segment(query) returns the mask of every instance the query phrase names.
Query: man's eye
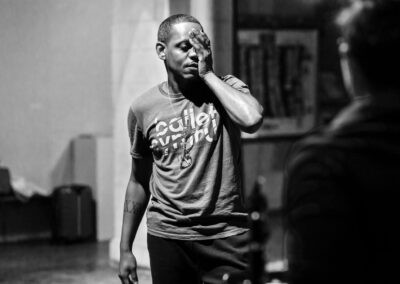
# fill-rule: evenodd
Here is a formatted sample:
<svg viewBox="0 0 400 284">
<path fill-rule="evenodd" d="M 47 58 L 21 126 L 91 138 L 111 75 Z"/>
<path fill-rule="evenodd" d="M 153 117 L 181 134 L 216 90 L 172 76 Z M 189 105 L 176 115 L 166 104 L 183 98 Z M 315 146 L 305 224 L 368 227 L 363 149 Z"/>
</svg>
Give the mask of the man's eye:
<svg viewBox="0 0 400 284">
<path fill-rule="evenodd" d="M 191 47 L 192 46 L 188 44 L 184 44 L 179 47 L 184 51 L 188 51 Z"/>
</svg>

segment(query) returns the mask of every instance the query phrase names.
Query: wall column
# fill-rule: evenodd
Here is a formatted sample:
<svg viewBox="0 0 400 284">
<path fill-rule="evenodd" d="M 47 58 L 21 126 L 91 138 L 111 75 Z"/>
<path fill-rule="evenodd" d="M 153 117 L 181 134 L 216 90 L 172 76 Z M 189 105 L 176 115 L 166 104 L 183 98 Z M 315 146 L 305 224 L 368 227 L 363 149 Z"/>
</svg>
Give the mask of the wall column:
<svg viewBox="0 0 400 284">
<path fill-rule="evenodd" d="M 155 49 L 158 27 L 161 21 L 168 16 L 169 2 L 162 0 L 114 0 L 112 32 L 112 86 L 114 113 L 113 125 L 114 163 L 114 185 L 111 189 L 114 193 L 114 236 L 110 243 L 109 251 L 111 262 L 115 265 L 119 260 L 119 246 L 122 223 L 124 196 L 130 173 L 131 165 L 130 149 L 127 126 L 127 116 L 129 107 L 133 99 L 158 83 L 166 80 L 165 68 L 162 62 L 157 56 Z M 146 242 L 146 224 L 144 219 L 137 234 L 133 249 L 138 261 L 138 265 L 148 267 L 149 263 Z"/>
</svg>

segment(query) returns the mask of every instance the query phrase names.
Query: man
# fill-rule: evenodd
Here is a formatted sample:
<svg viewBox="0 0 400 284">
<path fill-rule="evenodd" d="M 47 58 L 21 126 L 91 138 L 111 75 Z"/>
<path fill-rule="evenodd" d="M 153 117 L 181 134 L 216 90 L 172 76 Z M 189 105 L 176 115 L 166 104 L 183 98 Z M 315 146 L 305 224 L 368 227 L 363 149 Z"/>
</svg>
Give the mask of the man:
<svg viewBox="0 0 400 284">
<path fill-rule="evenodd" d="M 131 144 L 132 170 L 126 192 L 120 251 L 120 264 L 119 273 L 122 283 L 137 283 L 136 260 L 131 251 L 136 232 L 149 200 L 147 215 L 148 233 L 148 245 L 153 284 L 184 283 L 220 283 L 224 273 L 243 274 L 246 270 L 247 216 L 243 203 L 243 194 L 241 186 L 240 151 L 240 131 L 255 132 L 262 122 L 262 108 L 253 97 L 244 83 L 232 76 L 219 77 L 213 72 L 210 42 L 198 20 L 188 15 L 179 14 L 168 17 L 159 27 L 156 49 L 159 58 L 164 62 L 167 73 L 167 81 L 155 86 L 135 100 L 130 108 L 128 120 Z"/>
<path fill-rule="evenodd" d="M 389 0 L 383 1 L 366 0 L 353 2 L 339 14 L 337 23 L 341 30 L 342 37 L 339 47 L 344 82 L 349 92 L 354 98 L 353 102 L 337 116 L 326 129 L 307 138 L 299 143 L 295 149 L 287 169 L 285 197 L 288 231 L 288 254 L 290 283 L 394 283 L 398 281 L 397 270 L 400 235 L 396 229 L 400 183 L 400 82 L 397 70 L 400 65 L 400 1 Z"/>
</svg>

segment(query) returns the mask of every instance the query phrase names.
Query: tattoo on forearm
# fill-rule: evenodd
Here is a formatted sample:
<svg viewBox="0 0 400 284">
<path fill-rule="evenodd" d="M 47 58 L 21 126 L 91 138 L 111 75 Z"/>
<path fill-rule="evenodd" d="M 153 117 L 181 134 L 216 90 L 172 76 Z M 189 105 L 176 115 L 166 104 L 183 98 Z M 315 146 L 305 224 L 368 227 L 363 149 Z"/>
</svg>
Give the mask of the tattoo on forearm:
<svg viewBox="0 0 400 284">
<path fill-rule="evenodd" d="M 140 212 L 141 206 L 133 201 L 131 200 L 126 199 L 125 201 L 124 208 L 124 212 L 126 212 L 132 214 L 132 213 L 137 214 Z"/>
</svg>

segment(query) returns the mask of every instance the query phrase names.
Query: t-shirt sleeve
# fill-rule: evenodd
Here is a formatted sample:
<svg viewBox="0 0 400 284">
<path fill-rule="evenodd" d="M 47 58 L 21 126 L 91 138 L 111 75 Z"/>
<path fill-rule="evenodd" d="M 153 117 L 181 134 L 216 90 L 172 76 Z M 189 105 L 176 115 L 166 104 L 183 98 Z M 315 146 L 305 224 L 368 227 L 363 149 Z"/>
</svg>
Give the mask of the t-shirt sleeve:
<svg viewBox="0 0 400 284">
<path fill-rule="evenodd" d="M 148 142 L 146 140 L 143 133 L 142 127 L 138 121 L 138 120 L 135 114 L 132 109 L 133 108 L 130 108 L 128 114 L 128 128 L 130 143 L 130 152 L 133 158 L 138 159 L 140 159 L 150 155 L 151 153 Z"/>
<path fill-rule="evenodd" d="M 222 80 L 234 88 L 246 94 L 250 94 L 250 91 L 248 85 L 247 86 L 244 82 L 232 75 L 227 75 L 223 77 L 222 76 Z"/>
</svg>

